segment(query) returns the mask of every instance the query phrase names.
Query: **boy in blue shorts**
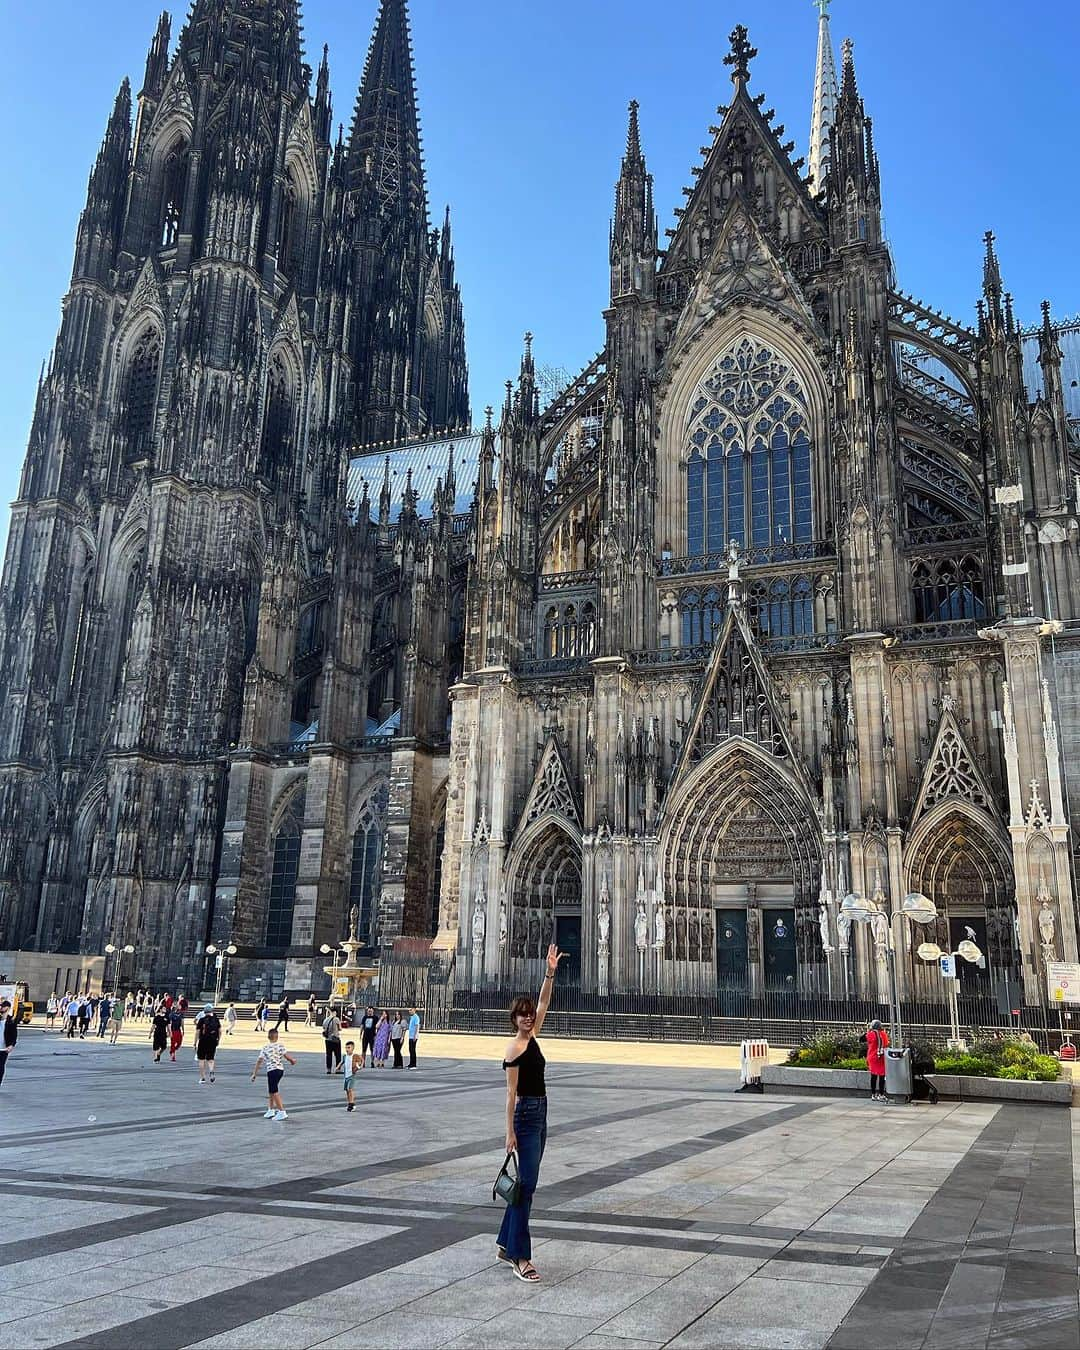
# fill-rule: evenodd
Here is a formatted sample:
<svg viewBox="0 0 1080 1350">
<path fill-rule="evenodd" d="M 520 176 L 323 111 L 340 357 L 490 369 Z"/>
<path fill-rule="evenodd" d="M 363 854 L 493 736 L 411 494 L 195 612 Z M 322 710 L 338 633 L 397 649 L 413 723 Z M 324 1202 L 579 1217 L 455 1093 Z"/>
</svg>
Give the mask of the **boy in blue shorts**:
<svg viewBox="0 0 1080 1350">
<path fill-rule="evenodd" d="M 344 1077 L 343 1084 L 346 1096 L 347 1111 L 352 1112 L 355 1106 L 355 1087 L 357 1075 L 363 1066 L 363 1058 L 355 1052 L 355 1043 L 349 1040 L 345 1043 L 344 1070 Z"/>
</svg>

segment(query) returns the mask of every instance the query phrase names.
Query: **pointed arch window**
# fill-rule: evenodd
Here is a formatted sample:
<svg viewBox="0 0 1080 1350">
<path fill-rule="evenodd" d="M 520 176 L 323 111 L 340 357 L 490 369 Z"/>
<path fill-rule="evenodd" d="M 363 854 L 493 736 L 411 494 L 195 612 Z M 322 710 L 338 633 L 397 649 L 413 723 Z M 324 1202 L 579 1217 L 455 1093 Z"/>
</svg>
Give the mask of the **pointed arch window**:
<svg viewBox="0 0 1080 1350">
<path fill-rule="evenodd" d="M 304 796 L 302 792 L 290 805 L 275 835 L 272 855 L 265 941 L 268 948 L 280 950 L 291 946 L 294 909 L 299 863 Z"/>
<path fill-rule="evenodd" d="M 291 451 L 293 415 L 290 380 L 284 363 L 280 357 L 274 357 L 271 362 L 268 380 L 261 452 L 262 472 L 272 482 L 276 482 L 289 462 Z"/>
<path fill-rule="evenodd" d="M 304 247 L 304 204 L 300 190 L 294 178 L 289 173 L 282 191 L 278 254 L 278 266 L 298 287 L 303 269 Z"/>
<path fill-rule="evenodd" d="M 373 794 L 361 812 L 353 838 L 349 890 L 350 909 L 355 906 L 359 913 L 359 938 L 365 945 L 376 946 L 378 941 L 378 900 L 381 893 L 381 872 L 387 791 L 385 784 Z"/>
<path fill-rule="evenodd" d="M 138 340 L 128 363 L 125 382 L 124 411 L 124 428 L 128 460 L 144 458 L 151 447 L 155 417 L 160 350 L 160 339 L 155 329 L 148 329 Z"/>
<path fill-rule="evenodd" d="M 187 183 L 189 158 L 187 140 L 179 139 L 167 154 L 163 165 L 160 222 L 160 248 L 175 248 L 182 222 Z"/>
<path fill-rule="evenodd" d="M 793 368 L 783 357 L 756 339 L 743 338 L 718 361 L 698 386 L 692 399 L 687 428 L 687 553 L 692 554 L 721 553 L 733 539 L 743 548 L 769 549 L 774 557 L 781 557 L 794 546 L 811 542 L 813 532 L 812 449 L 810 412 L 805 393 Z"/>
<path fill-rule="evenodd" d="M 942 558 L 916 561 L 910 570 L 915 623 L 935 623 L 986 617 L 985 592 L 982 565 L 977 557 L 967 555 L 960 558 Z"/>
</svg>

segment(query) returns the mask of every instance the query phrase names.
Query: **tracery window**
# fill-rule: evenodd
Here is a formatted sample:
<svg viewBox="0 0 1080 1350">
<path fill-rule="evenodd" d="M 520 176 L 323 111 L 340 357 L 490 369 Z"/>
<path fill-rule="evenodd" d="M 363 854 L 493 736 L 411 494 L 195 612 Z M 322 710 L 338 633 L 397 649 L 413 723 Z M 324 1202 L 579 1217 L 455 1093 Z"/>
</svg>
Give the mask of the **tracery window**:
<svg viewBox="0 0 1080 1350">
<path fill-rule="evenodd" d="M 299 863 L 304 795 L 300 793 L 292 802 L 279 826 L 274 839 L 268 901 L 265 941 L 267 947 L 280 950 L 291 946 L 293 918 Z"/>
<path fill-rule="evenodd" d="M 188 172 L 188 145 L 182 138 L 173 147 L 167 155 L 163 166 L 160 247 L 171 248 L 176 244 L 182 220 Z"/>
<path fill-rule="evenodd" d="M 381 891 L 381 865 L 385 822 L 384 818 L 387 795 L 385 786 L 374 792 L 361 813 L 353 838 L 349 892 L 350 909 L 355 906 L 359 913 L 358 936 L 365 945 L 377 945 L 378 901 Z"/>
<path fill-rule="evenodd" d="M 153 431 L 157 392 L 157 381 L 160 356 L 160 339 L 155 329 L 148 329 L 138 340 L 128 364 L 126 375 L 124 405 L 124 428 L 126 436 L 128 458 L 142 458 L 149 449 Z"/>
<path fill-rule="evenodd" d="M 931 623 L 984 617 L 986 612 L 984 583 L 981 563 L 976 557 L 968 555 L 960 558 L 945 558 L 921 560 L 912 565 L 911 572 L 914 617 L 916 623 Z"/>
<path fill-rule="evenodd" d="M 782 549 L 787 545 L 810 542 L 813 529 L 810 416 L 803 388 L 788 361 L 756 339 L 742 338 L 699 383 L 691 407 L 687 431 L 687 551 L 690 555 L 722 552 L 733 538 L 741 547 Z"/>
<path fill-rule="evenodd" d="M 299 283 L 303 259 L 303 216 L 300 192 L 294 179 L 290 175 L 286 180 L 282 193 L 278 256 L 278 265 L 295 283 Z"/>
</svg>

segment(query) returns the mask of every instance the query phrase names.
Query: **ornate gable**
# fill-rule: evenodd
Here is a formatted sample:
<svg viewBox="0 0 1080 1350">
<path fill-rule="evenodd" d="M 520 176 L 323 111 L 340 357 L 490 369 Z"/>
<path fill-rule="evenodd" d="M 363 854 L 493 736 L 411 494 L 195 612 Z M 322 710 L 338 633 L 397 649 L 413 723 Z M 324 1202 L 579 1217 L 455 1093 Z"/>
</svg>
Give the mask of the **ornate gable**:
<svg viewBox="0 0 1080 1350">
<path fill-rule="evenodd" d="M 554 734 L 549 734 L 523 809 L 521 820 L 522 828 L 549 812 L 571 821 L 580 828 L 581 817 L 567 764 L 561 748 Z"/>
<path fill-rule="evenodd" d="M 676 779 L 730 738 L 739 737 L 754 742 L 769 754 L 787 761 L 797 772 L 799 767 L 769 673 L 746 623 L 745 614 L 740 604 L 729 604 L 727 616 L 713 649 L 675 773 Z"/>
<path fill-rule="evenodd" d="M 733 54 L 724 60 L 734 67 L 735 94 L 717 129 L 712 146 L 704 150 L 704 165 L 694 170 L 697 180 L 684 209 L 676 212 L 680 219 L 664 258 L 661 272 L 697 265 L 731 196 L 742 191 L 755 205 L 756 213 L 780 234 L 791 233 L 802 240 L 825 235 L 820 213 L 799 173 L 802 162 L 789 159 L 793 142 L 781 142 L 784 126 L 772 127 L 772 109 L 762 114 L 763 95 L 755 97 L 747 93 L 748 58 L 755 53 L 745 42 L 745 29 L 737 29 L 731 35 Z M 792 231 L 792 216 L 799 218 L 799 231 Z"/>
<path fill-rule="evenodd" d="M 934 743 L 911 817 L 912 824 L 940 802 L 948 798 L 956 798 L 981 807 L 994 815 L 998 814 L 995 795 L 971 752 L 961 731 L 955 715 L 955 700 L 947 693 L 943 698 L 943 708 Z"/>
</svg>

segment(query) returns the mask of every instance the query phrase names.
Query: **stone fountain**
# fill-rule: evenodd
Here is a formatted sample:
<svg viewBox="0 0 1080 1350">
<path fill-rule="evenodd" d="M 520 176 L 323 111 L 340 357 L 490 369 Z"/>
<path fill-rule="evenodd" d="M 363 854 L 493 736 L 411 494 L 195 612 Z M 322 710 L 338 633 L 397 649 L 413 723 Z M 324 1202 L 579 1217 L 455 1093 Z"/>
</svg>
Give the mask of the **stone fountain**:
<svg viewBox="0 0 1080 1350">
<path fill-rule="evenodd" d="M 358 1005 L 361 1001 L 360 996 L 378 972 L 378 964 L 368 959 L 362 962 L 357 959 L 357 952 L 366 945 L 358 937 L 359 909 L 355 904 L 350 910 L 349 937 L 339 945 L 347 954 L 344 962 L 324 967 L 324 971 L 332 976 L 331 1002 Z"/>
</svg>

